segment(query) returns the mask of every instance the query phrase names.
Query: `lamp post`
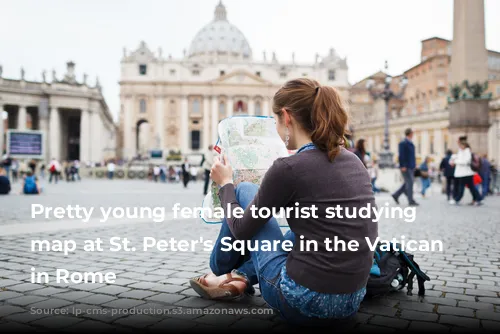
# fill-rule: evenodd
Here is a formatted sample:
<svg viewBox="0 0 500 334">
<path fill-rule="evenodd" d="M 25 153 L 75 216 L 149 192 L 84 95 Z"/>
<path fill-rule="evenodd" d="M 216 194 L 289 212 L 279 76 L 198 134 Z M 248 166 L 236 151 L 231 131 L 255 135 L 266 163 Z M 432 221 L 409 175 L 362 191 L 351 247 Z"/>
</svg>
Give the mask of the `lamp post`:
<svg viewBox="0 0 500 334">
<path fill-rule="evenodd" d="M 385 101 L 384 133 L 384 137 L 383 150 L 379 156 L 379 168 L 389 168 L 394 167 L 393 153 L 390 151 L 389 140 L 389 103 L 391 99 L 399 99 L 403 96 L 405 88 L 407 84 L 407 78 L 405 77 L 402 78 L 399 84 L 401 89 L 400 92 L 396 93 L 389 87 L 392 81 L 392 77 L 388 75 L 385 79 L 384 87 L 382 91 L 377 91 L 375 88 L 374 90 L 375 82 L 371 77 L 367 82 L 366 86 L 369 91 L 374 99 L 380 98 Z M 385 64 L 385 68 L 387 71 L 388 66 L 386 60 Z"/>
</svg>

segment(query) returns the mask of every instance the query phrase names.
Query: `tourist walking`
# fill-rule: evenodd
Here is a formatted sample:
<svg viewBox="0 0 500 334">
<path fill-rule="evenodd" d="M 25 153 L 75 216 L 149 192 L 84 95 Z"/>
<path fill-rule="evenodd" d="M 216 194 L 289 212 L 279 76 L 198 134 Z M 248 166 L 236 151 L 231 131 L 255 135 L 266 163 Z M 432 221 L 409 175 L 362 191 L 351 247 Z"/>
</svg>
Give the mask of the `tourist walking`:
<svg viewBox="0 0 500 334">
<path fill-rule="evenodd" d="M 440 164 L 439 168 L 441 172 L 445 178 L 446 186 L 446 190 L 447 200 L 452 204 L 454 203 L 454 199 L 456 196 L 456 190 L 454 174 L 455 167 L 450 164 L 450 160 L 452 156 L 452 151 L 447 149 L 445 157 L 442 160 Z"/>
<path fill-rule="evenodd" d="M 464 194 L 465 188 L 467 185 L 474 200 L 469 205 L 482 205 L 481 197 L 474 184 L 473 177 L 475 173 L 471 168 L 472 154 L 467 140 L 467 136 L 460 136 L 458 142 L 459 148 L 457 154 L 450 159 L 450 164 L 455 167 L 454 177 L 456 178 L 458 187 L 457 190 L 454 204 L 458 205 Z"/>
<path fill-rule="evenodd" d="M 376 160 L 371 160 L 373 161 L 369 161 L 367 165 L 368 172 L 370 176 L 372 187 L 373 192 L 376 194 L 381 192 L 381 190 L 376 186 L 376 182 L 378 175 L 378 169 Z"/>
<path fill-rule="evenodd" d="M 367 153 L 365 147 L 365 140 L 363 139 L 359 139 L 356 144 L 354 152 L 358 157 L 366 168 L 367 166 L 367 162 L 371 159 L 369 155 Z"/>
<path fill-rule="evenodd" d="M 483 199 L 486 196 L 490 193 L 491 171 L 492 168 L 490 163 L 488 160 L 486 155 L 484 155 L 481 159 L 481 164 L 479 172 L 480 177 L 481 176 L 482 180 L 481 195 Z"/>
<path fill-rule="evenodd" d="M 204 167 L 204 188 L 203 193 L 205 196 L 208 192 L 208 189 L 210 181 L 210 170 L 212 166 L 213 162 L 214 155 L 213 151 L 213 147 L 211 144 L 208 148 L 208 151 L 204 154 L 202 164 L 203 169 Z"/>
<path fill-rule="evenodd" d="M 153 168 L 153 178 L 154 182 L 158 182 L 158 180 L 160 173 L 160 167 L 156 165 Z"/>
<path fill-rule="evenodd" d="M 423 198 L 425 198 L 426 193 L 427 189 L 431 186 L 431 180 L 430 175 L 429 164 L 431 161 L 430 157 L 426 157 L 422 163 L 419 168 L 420 169 L 421 187 L 421 193 Z"/>
<path fill-rule="evenodd" d="M 226 214 L 210 257 L 210 266 L 213 272 L 190 280 L 190 284 L 197 293 L 208 299 L 233 299 L 253 292 L 253 285 L 258 283 L 265 302 L 291 324 L 309 326 L 335 326 L 339 320 L 350 319 L 356 314 L 366 293 L 366 285 L 373 262 L 373 252 L 369 249 L 367 241 L 373 242 L 377 236 L 377 223 L 370 218 L 357 217 L 347 220 L 339 218 L 324 218 L 326 208 L 340 206 L 357 208 L 376 205 L 368 173 L 356 155 L 344 148 L 344 137 L 348 116 L 337 90 L 309 79 L 297 79 L 285 83 L 274 96 L 272 109 L 276 120 L 276 129 L 288 150 L 298 150 L 294 155 L 276 160 L 266 173 L 260 187 L 250 182 L 240 182 L 236 188 L 233 182 L 233 171 L 227 159 L 220 161 L 217 157 L 211 170 L 211 179 L 220 186 L 219 197 Z M 313 205 L 318 208 L 318 214 L 307 218 L 291 216 L 288 220 L 290 229 L 284 236 L 275 218 L 253 217 L 253 210 L 276 208 L 280 209 L 295 208 L 297 204 L 301 210 Z M 299 242 L 299 237 L 309 241 L 314 241 L 320 245 L 316 251 L 301 251 L 297 244 L 289 252 L 280 246 L 267 249 L 252 246 L 246 257 L 236 250 L 224 251 L 224 242 L 232 243 L 236 239 L 255 245 L 267 241 L 272 245 Z M 360 247 L 356 251 L 329 251 L 324 245 L 324 239 L 336 236 L 341 240 L 355 240 Z M 242 217 L 237 218 L 232 213 L 235 209 L 244 210 Z"/>
<path fill-rule="evenodd" d="M 392 196 L 396 203 L 399 204 L 399 198 L 403 193 L 407 196 L 408 202 L 410 206 L 418 206 L 418 203 L 414 200 L 413 195 L 414 172 L 415 170 L 416 164 L 415 147 L 412 141 L 413 136 L 413 132 L 411 128 L 405 129 L 405 139 L 400 142 L 398 147 L 399 155 L 399 165 L 402 176 L 404 181 L 400 188 L 396 192 L 392 194 Z"/>
<path fill-rule="evenodd" d="M 18 179 L 19 175 L 20 164 L 18 160 L 16 159 L 12 159 L 11 167 L 12 181 L 14 183 L 16 183 Z"/>
<path fill-rule="evenodd" d="M 191 177 L 190 172 L 190 165 L 187 158 L 185 158 L 184 162 L 181 167 L 182 168 L 182 172 L 183 184 L 186 189 L 187 187 L 187 185 L 190 180 Z"/>
</svg>

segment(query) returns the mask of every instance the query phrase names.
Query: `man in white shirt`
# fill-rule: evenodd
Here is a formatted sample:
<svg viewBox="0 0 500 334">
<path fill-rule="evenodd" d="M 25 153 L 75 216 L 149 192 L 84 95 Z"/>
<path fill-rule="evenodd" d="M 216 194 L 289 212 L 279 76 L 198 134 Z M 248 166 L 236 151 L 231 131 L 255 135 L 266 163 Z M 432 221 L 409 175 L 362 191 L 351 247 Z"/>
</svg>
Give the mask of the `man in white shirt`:
<svg viewBox="0 0 500 334">
<path fill-rule="evenodd" d="M 107 165 L 108 177 L 111 181 L 112 180 L 114 176 L 115 166 L 114 162 L 112 160 L 110 161 L 109 161 Z"/>
</svg>

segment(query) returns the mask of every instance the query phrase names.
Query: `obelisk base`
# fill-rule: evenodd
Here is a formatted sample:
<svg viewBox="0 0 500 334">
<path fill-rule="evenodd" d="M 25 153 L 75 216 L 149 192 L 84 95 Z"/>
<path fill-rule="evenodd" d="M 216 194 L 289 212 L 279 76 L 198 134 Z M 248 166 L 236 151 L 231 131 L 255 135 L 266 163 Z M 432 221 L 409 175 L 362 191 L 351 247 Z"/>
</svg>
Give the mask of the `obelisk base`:
<svg viewBox="0 0 500 334">
<path fill-rule="evenodd" d="M 484 99 L 479 99 L 477 100 L 460 100 L 456 102 L 450 103 L 450 112 L 449 117 L 450 123 L 449 127 L 451 148 L 455 153 L 458 148 L 457 142 L 459 137 L 466 135 L 472 151 L 477 154 L 487 154 L 488 150 L 488 131 L 490 126 L 489 121 L 489 113 L 488 100 Z"/>
</svg>

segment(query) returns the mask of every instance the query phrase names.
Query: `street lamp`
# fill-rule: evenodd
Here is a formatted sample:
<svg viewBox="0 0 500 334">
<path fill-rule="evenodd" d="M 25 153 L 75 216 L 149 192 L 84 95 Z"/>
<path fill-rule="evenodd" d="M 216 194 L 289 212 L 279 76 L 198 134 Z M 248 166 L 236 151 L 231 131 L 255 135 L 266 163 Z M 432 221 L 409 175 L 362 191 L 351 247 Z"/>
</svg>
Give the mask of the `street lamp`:
<svg viewBox="0 0 500 334">
<path fill-rule="evenodd" d="M 400 91 L 396 94 L 392 89 L 391 91 L 390 85 L 392 81 L 392 77 L 388 75 L 385 79 L 384 89 L 382 91 L 378 91 L 374 90 L 375 82 L 371 77 L 367 82 L 366 87 L 369 91 L 374 99 L 380 98 L 385 101 L 385 108 L 384 131 L 384 139 L 383 150 L 380 154 L 379 165 L 380 168 L 387 168 L 394 167 L 393 154 L 390 150 L 389 143 L 389 101 L 394 98 L 395 99 L 399 99 L 403 96 L 405 88 L 407 85 L 407 78 L 403 76 L 400 82 L 399 81 Z M 386 71 L 388 66 L 386 60 L 385 67 Z"/>
</svg>

